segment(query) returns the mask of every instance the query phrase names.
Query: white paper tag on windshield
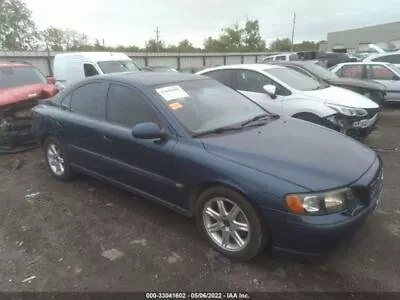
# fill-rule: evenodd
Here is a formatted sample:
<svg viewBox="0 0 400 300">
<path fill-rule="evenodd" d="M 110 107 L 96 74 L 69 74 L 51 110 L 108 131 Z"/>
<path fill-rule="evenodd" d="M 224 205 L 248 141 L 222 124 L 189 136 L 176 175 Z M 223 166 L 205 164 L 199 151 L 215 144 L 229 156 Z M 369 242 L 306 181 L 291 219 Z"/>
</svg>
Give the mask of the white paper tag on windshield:
<svg viewBox="0 0 400 300">
<path fill-rule="evenodd" d="M 156 88 L 157 93 L 161 95 L 166 101 L 169 101 L 184 98 L 189 97 L 189 95 L 179 86 L 167 86 L 169 87 L 165 87 L 157 89 Z"/>
</svg>

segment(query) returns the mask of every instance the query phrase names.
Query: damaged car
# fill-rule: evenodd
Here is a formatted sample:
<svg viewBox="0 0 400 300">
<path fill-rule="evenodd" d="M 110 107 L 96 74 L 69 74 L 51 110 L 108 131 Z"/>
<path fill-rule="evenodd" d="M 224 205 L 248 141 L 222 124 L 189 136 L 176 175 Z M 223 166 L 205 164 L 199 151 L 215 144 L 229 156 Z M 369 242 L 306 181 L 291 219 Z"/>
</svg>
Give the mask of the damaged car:
<svg viewBox="0 0 400 300">
<path fill-rule="evenodd" d="M 379 105 L 382 105 L 385 100 L 386 92 L 386 86 L 376 81 L 371 80 L 354 78 L 341 78 L 337 75 L 329 70 L 318 64 L 314 62 L 303 61 L 295 62 L 286 62 L 272 62 L 275 64 L 283 66 L 297 71 L 303 74 L 311 77 L 322 82 L 323 83 L 348 89 L 363 95 L 369 98 L 374 101 Z"/>
<path fill-rule="evenodd" d="M 32 135 L 31 130 L 32 124 L 31 111 L 40 101 L 56 95 L 58 91 L 54 84 L 55 80 L 51 77 L 46 78 L 40 71 L 30 64 L 24 63 L 13 63 L 4 63 L 0 64 L 0 154 L 12 153 L 28 149 L 36 146 L 35 140 Z"/>
<path fill-rule="evenodd" d="M 280 115 L 289 116 L 307 121 L 330 128 L 362 141 L 373 129 L 377 121 L 380 108 L 378 104 L 364 96 L 349 90 L 323 83 L 301 73 L 282 66 L 259 64 L 244 64 L 242 65 L 231 65 L 207 69 L 197 73 L 211 77 L 238 91 L 271 112 Z"/>
</svg>

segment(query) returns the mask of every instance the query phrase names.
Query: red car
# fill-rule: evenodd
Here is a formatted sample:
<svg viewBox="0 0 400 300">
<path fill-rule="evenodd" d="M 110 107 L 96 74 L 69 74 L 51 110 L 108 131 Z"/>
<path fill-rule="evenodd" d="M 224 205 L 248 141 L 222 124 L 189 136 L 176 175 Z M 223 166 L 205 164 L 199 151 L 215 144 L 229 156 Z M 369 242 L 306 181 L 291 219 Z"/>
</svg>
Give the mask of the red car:
<svg viewBox="0 0 400 300">
<path fill-rule="evenodd" d="M 35 140 L 31 133 L 31 109 L 35 106 L 42 100 L 56 95 L 58 91 L 54 84 L 55 80 L 51 77 L 46 78 L 40 71 L 30 64 L 24 63 L 2 63 L 0 66 L 0 153 L 10 153 L 29 148 L 35 145 Z"/>
</svg>

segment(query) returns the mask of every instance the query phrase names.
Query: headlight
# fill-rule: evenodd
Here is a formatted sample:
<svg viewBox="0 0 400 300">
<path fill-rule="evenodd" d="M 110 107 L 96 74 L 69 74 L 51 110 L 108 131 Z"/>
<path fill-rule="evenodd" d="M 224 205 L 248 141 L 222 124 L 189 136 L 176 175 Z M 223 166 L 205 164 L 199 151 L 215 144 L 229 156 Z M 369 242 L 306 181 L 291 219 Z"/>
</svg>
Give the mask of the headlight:
<svg viewBox="0 0 400 300">
<path fill-rule="evenodd" d="M 325 103 L 325 105 L 336 111 L 341 114 L 348 116 L 350 116 L 363 117 L 368 115 L 368 113 L 365 109 L 361 108 L 357 108 L 344 106 L 330 103 Z"/>
<path fill-rule="evenodd" d="M 345 188 L 343 189 L 319 193 L 301 194 L 291 194 L 286 196 L 285 199 L 289 210 L 294 213 L 300 214 L 317 215 L 321 215 L 344 211 L 349 207 L 356 202 L 356 197 L 351 188 Z"/>
</svg>

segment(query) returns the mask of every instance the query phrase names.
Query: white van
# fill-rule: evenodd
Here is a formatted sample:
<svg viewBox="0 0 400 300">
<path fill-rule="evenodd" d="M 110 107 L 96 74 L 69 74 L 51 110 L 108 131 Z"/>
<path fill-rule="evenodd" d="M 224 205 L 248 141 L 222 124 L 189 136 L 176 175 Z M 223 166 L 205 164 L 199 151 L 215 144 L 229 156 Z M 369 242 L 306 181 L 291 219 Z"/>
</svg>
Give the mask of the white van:
<svg viewBox="0 0 400 300">
<path fill-rule="evenodd" d="M 57 86 L 64 87 L 74 82 L 84 79 L 84 78 L 101 74 L 128 72 L 140 71 L 140 70 L 133 60 L 123 53 L 105 52 L 76 52 L 74 53 L 67 53 L 57 54 L 54 59 L 53 71 Z"/>
</svg>

